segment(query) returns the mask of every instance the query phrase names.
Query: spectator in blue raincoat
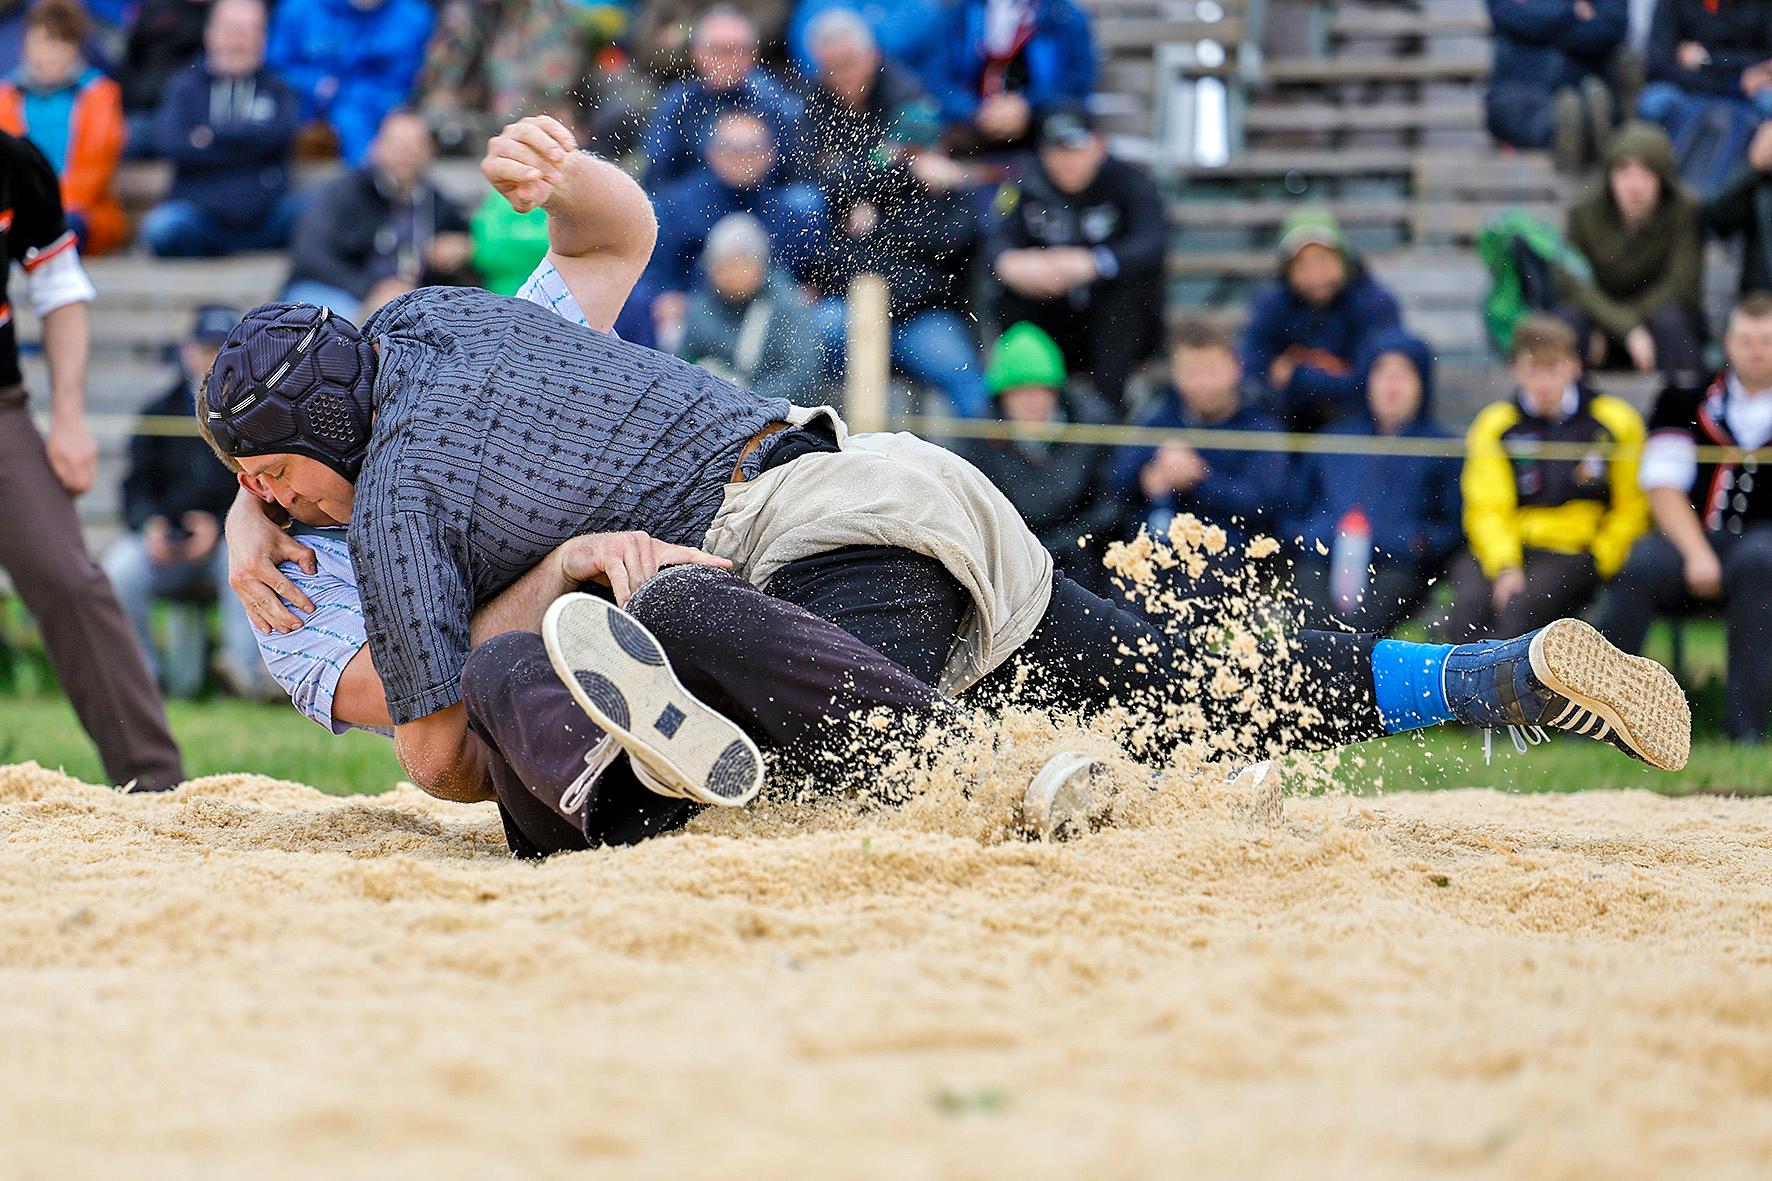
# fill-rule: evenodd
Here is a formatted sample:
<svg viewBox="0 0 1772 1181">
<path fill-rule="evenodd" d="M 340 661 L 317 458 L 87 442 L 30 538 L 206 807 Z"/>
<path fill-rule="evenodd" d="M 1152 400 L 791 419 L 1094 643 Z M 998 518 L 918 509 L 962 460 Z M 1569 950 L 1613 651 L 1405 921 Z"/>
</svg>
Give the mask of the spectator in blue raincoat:
<svg viewBox="0 0 1772 1181">
<path fill-rule="evenodd" d="M 1416 611 L 1462 541 L 1460 460 L 1451 456 L 1309 453 L 1301 456 L 1294 473 L 1292 508 L 1282 526 L 1285 541 L 1296 542 L 1295 585 L 1311 627 L 1332 627 L 1339 623 L 1361 631 L 1386 633 Z M 1434 361 L 1426 342 L 1397 328 L 1377 337 L 1358 368 L 1366 404 L 1326 427 L 1323 434 L 1373 439 L 1376 449 L 1389 439 L 1449 440 L 1453 437 L 1432 418 Z M 1334 586 L 1331 573 L 1339 544 L 1343 555 L 1365 554 L 1356 564 L 1361 575 L 1345 587 Z"/>
<path fill-rule="evenodd" d="M 431 33 L 435 11 L 423 0 L 287 0 L 276 7 L 267 52 L 268 64 L 301 96 L 303 120 L 323 120 L 335 130 L 344 160 L 352 166 L 360 166 L 386 114 L 409 100 Z"/>
<path fill-rule="evenodd" d="M 1281 275 L 1255 295 L 1239 349 L 1244 373 L 1262 386 L 1276 411 L 1293 430 L 1313 430 L 1361 406 L 1363 394 L 1356 364 L 1380 334 L 1401 324 L 1398 301 L 1366 271 L 1352 252 L 1337 220 L 1320 206 L 1298 209 L 1283 223 L 1279 247 Z"/>
<path fill-rule="evenodd" d="M 953 0 L 936 27 L 931 54 L 924 67 L 926 84 L 941 104 L 942 116 L 957 144 L 987 151 L 1026 145 L 1043 111 L 1054 106 L 1087 102 L 1095 90 L 1097 70 L 1094 41 L 1088 17 L 1072 0 Z"/>
<path fill-rule="evenodd" d="M 661 345 L 673 345 L 687 307 L 686 294 L 694 284 L 697 263 L 712 227 L 733 212 L 754 215 L 768 233 L 773 263 L 797 280 L 804 281 L 825 238 L 824 201 L 815 187 L 789 180 L 769 127 L 758 115 L 734 111 L 717 120 L 704 165 L 656 194 L 659 234 L 650 265 L 629 304 L 647 300 L 652 308 Z"/>
<path fill-rule="evenodd" d="M 802 103 L 780 80 L 758 64 L 758 28 L 744 15 L 729 8 L 714 8 L 696 23 L 689 42 L 693 73 L 668 88 L 660 98 L 646 130 L 642 149 L 648 163 L 643 180 L 649 190 L 680 179 L 697 170 L 720 117 L 731 111 L 749 112 L 764 120 L 782 156 L 793 156 L 797 148 L 797 125 L 803 113 Z"/>
</svg>

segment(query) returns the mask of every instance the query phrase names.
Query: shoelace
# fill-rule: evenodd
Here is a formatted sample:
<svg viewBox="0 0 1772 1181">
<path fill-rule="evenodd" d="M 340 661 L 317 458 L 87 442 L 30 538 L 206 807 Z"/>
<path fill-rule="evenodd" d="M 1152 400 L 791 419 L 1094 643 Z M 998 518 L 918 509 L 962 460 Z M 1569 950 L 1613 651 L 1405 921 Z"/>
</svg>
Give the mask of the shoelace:
<svg viewBox="0 0 1772 1181">
<path fill-rule="evenodd" d="M 1505 728 L 1518 754 L 1525 755 L 1531 747 L 1550 741 L 1550 735 L 1542 726 L 1535 724 L 1525 726 L 1509 724 Z M 1485 766 L 1490 765 L 1492 758 L 1493 727 L 1483 727 Z"/>
<path fill-rule="evenodd" d="M 585 768 L 567 787 L 561 797 L 560 806 L 562 811 L 575 811 L 587 802 L 593 785 L 615 757 L 616 745 L 613 740 L 606 737 L 584 755 Z"/>
</svg>

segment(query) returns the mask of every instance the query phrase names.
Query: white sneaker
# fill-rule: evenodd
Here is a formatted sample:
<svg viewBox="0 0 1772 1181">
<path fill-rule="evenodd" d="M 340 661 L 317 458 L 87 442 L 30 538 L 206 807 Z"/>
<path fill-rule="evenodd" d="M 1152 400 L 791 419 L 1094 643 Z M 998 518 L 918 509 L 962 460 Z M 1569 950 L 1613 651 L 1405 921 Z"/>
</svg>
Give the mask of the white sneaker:
<svg viewBox="0 0 1772 1181">
<path fill-rule="evenodd" d="M 1282 777 L 1274 771 L 1274 760 L 1266 760 L 1243 768 L 1229 780 L 1229 785 L 1236 793 L 1232 806 L 1237 813 L 1249 819 L 1264 823 L 1278 823 L 1283 817 Z"/>
<path fill-rule="evenodd" d="M 678 681 L 659 642 L 638 620 L 611 604 L 590 594 L 574 593 L 559 597 L 546 611 L 541 633 L 554 670 L 583 710 L 627 751 L 636 777 L 653 792 L 728 808 L 749 803 L 762 784 L 763 764 L 758 748 L 736 724 L 695 698 Z"/>
<path fill-rule="evenodd" d="M 1022 801 L 1021 820 L 1023 831 L 1032 838 L 1046 840 L 1065 835 L 1077 835 L 1085 828 L 1088 808 L 1092 800 L 1094 775 L 1106 764 L 1095 757 L 1074 752 L 1065 752 L 1051 757 L 1031 781 Z"/>
</svg>

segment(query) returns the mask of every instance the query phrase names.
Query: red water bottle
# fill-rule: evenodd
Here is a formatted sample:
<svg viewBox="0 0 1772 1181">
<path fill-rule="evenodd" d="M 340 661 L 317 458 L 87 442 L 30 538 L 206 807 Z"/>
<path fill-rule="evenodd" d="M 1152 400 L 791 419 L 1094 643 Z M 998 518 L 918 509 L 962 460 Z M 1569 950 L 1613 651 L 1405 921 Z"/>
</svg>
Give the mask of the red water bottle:
<svg viewBox="0 0 1772 1181">
<path fill-rule="evenodd" d="M 1369 520 L 1360 507 L 1356 506 L 1348 511 L 1338 523 L 1330 557 L 1330 589 L 1333 608 L 1338 615 L 1350 620 L 1357 614 L 1367 588 L 1373 547 Z"/>
</svg>

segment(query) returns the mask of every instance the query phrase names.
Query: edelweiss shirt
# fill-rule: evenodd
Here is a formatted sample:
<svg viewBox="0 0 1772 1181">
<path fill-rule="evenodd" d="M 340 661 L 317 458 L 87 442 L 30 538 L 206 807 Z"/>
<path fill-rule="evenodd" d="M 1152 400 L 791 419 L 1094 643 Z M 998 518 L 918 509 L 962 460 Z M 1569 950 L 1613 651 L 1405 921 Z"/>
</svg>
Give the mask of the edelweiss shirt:
<svg viewBox="0 0 1772 1181">
<path fill-rule="evenodd" d="M 373 435 L 356 491 L 348 541 L 363 595 L 367 637 L 395 724 L 404 724 L 458 702 L 473 609 L 507 587 L 565 540 L 585 533 L 640 530 L 672 543 L 699 545 L 718 510 L 742 448 L 762 427 L 786 417 L 788 402 L 758 397 L 685 362 L 564 320 L 531 303 L 468 288 L 424 288 L 389 303 L 363 326 L 380 350 Z"/>
</svg>

